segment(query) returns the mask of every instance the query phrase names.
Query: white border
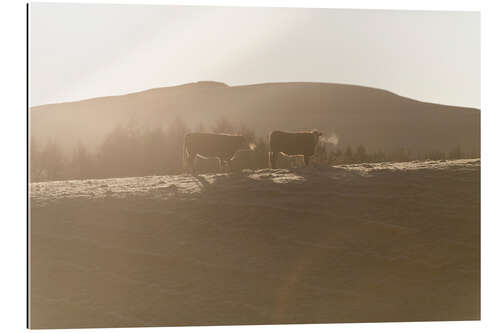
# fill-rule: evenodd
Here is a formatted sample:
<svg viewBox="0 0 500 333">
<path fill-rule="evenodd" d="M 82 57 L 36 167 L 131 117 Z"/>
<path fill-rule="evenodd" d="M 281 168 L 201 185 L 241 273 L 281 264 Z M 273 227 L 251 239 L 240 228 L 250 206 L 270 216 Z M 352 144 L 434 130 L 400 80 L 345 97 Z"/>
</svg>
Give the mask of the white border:
<svg viewBox="0 0 500 333">
<path fill-rule="evenodd" d="M 352 332 L 361 329 L 378 332 L 419 332 L 423 330 L 434 332 L 446 330 L 457 332 L 484 331 L 491 332 L 499 330 L 497 303 L 500 297 L 498 284 L 500 277 L 496 255 L 499 251 L 499 218 L 497 209 L 499 181 L 498 132 L 500 106 L 497 98 L 500 86 L 498 81 L 500 56 L 498 43 L 499 19 L 498 6 L 495 1 L 373 1 L 342 1 L 246 0 L 174 1 L 148 0 L 143 2 L 126 0 L 116 1 L 108 0 L 101 3 L 122 3 L 198 5 L 298 7 L 430 10 L 481 10 L 482 49 L 481 53 L 482 174 L 482 320 L 477 322 L 433 322 L 411 323 L 354 324 L 206 327 L 160 328 L 127 329 L 133 331 L 204 332 L 232 331 L 247 332 L 258 330 L 303 332 L 307 331 L 324 332 L 335 330 L 339 332 Z M 26 39 L 25 5 L 23 1 L 3 1 L 0 5 L 0 35 L 2 46 L 0 62 L 2 127 L 1 173 L 3 180 L 0 192 L 2 236 L 1 240 L 2 270 L 0 324 L 7 332 L 25 330 L 26 320 L 26 114 Z M 99 1 L 71 0 L 51 2 L 80 2 L 95 3 Z M 121 332 L 125 329 L 106 329 L 107 332 Z M 77 332 L 94 332 L 94 330 L 81 329 Z M 56 330 L 62 333 L 69 330 Z"/>
</svg>

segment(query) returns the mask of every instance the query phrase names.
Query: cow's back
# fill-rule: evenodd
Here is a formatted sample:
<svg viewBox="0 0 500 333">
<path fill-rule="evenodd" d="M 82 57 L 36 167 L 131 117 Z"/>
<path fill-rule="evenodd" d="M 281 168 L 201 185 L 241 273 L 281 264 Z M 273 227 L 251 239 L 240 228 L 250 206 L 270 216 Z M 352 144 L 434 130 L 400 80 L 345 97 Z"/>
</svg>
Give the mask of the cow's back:
<svg viewBox="0 0 500 333">
<path fill-rule="evenodd" d="M 198 154 L 207 157 L 221 157 L 232 156 L 243 142 L 243 140 L 241 136 L 223 134 L 203 133 L 187 133 L 185 139 L 185 144 L 186 148 L 190 154 Z"/>
</svg>

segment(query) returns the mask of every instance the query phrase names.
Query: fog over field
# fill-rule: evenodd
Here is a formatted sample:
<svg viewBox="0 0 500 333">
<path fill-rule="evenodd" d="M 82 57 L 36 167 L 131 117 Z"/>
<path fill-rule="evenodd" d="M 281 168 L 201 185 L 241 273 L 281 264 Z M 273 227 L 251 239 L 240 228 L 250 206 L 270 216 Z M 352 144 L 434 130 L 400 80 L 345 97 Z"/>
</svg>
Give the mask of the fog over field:
<svg viewBox="0 0 500 333">
<path fill-rule="evenodd" d="M 317 129 L 323 133 L 317 148 L 316 157 L 322 165 L 363 162 L 401 161 L 432 159 L 478 158 L 480 154 L 480 110 L 420 102 L 379 89 L 350 85 L 326 83 L 274 83 L 240 86 L 231 86 L 218 82 L 198 82 L 178 86 L 153 89 L 137 93 L 34 107 L 30 109 L 31 167 L 31 181 L 139 176 L 183 173 L 182 150 L 185 134 L 192 131 L 239 134 L 243 135 L 257 148 L 252 163 L 241 164 L 241 168 L 266 168 L 269 148 L 269 133 L 273 130 L 298 131 Z M 203 171 L 214 171 L 208 167 Z M 285 163 L 282 167 L 291 167 Z"/>
</svg>

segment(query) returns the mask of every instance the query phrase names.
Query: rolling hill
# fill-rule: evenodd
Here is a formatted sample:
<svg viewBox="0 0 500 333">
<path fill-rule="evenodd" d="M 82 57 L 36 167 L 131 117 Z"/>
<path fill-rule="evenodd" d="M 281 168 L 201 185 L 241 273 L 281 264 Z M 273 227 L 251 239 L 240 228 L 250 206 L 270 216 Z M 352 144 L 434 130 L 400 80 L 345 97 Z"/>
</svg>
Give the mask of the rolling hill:
<svg viewBox="0 0 500 333">
<path fill-rule="evenodd" d="M 339 146 L 363 144 L 370 151 L 382 150 L 389 151 L 404 148 L 416 153 L 437 150 L 448 151 L 460 144 L 462 151 L 478 156 L 480 151 L 480 110 L 476 109 L 427 103 L 405 98 L 384 90 L 352 85 L 321 83 L 270 83 L 241 86 L 229 86 L 223 83 L 206 81 L 177 86 L 160 88 L 118 96 L 103 97 L 73 102 L 37 106 L 30 108 L 31 134 L 42 143 L 51 140 L 61 143 L 66 148 L 71 148 L 79 141 L 91 148 L 97 147 L 106 135 L 118 125 L 153 126 L 166 127 L 176 117 L 181 117 L 193 130 L 202 123 L 209 129 L 219 117 L 224 117 L 237 124 L 242 123 L 255 130 L 258 135 L 266 135 L 271 129 L 300 130 L 315 128 L 329 135 L 335 134 L 339 139 Z"/>
</svg>

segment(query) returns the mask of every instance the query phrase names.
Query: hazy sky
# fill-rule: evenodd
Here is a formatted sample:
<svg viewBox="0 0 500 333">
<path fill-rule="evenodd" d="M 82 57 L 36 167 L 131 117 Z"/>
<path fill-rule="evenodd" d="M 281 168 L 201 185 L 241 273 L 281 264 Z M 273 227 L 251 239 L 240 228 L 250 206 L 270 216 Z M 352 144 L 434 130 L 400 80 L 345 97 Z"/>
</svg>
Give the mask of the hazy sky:
<svg viewBox="0 0 500 333">
<path fill-rule="evenodd" d="M 31 3 L 31 105 L 37 105 L 119 94 L 204 80 L 222 81 L 230 85 L 241 85 L 257 83 L 298 81 L 344 83 L 382 88 L 404 96 L 424 101 L 453 105 L 480 107 L 480 18 L 478 12 L 455 12 L 258 8 L 75 4 L 51 4 Z"/>
</svg>

